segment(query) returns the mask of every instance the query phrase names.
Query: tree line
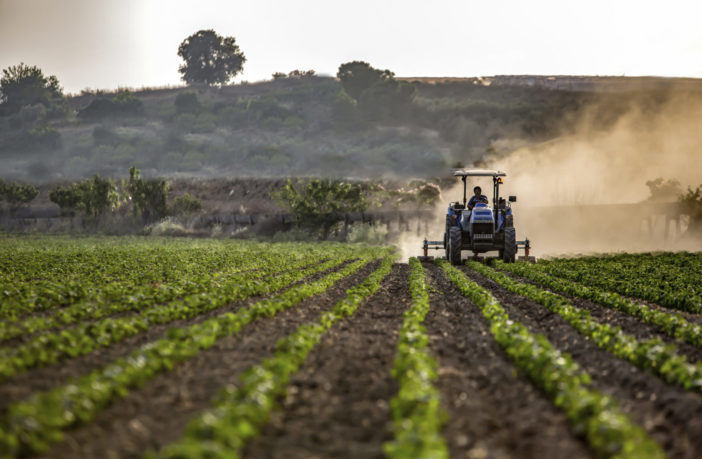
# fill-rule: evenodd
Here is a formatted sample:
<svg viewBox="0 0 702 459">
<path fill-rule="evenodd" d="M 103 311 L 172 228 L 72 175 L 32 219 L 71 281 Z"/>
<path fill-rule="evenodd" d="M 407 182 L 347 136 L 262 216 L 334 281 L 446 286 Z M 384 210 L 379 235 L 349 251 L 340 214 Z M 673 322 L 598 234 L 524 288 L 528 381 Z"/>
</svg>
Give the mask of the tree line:
<svg viewBox="0 0 702 459">
<path fill-rule="evenodd" d="M 168 182 L 162 179 L 143 179 L 138 169 L 131 167 L 129 171 L 129 179 L 118 182 L 94 174 L 93 178 L 54 187 L 49 193 L 49 200 L 59 206 L 62 216 L 71 216 L 81 214 L 90 219 L 96 220 L 108 211 L 127 210 L 131 209 L 133 216 L 142 218 L 145 224 L 170 215 L 184 215 L 198 211 L 201 207 L 200 200 L 188 193 L 176 197 L 169 207 L 168 202 L 170 188 Z M 15 215 L 17 210 L 35 199 L 39 194 L 38 188 L 30 184 L 10 183 L 0 180 L 0 200 L 9 203 L 11 215 Z"/>
<path fill-rule="evenodd" d="M 200 86 L 225 85 L 242 71 L 247 59 L 233 37 L 221 36 L 213 30 L 200 30 L 186 38 L 178 47 L 177 54 L 184 60 L 178 69 L 182 79 L 187 85 Z M 367 114 L 375 118 L 382 116 L 385 109 L 401 109 L 412 101 L 415 87 L 397 81 L 390 70 L 379 70 L 362 60 L 340 64 L 337 74 L 344 92 L 339 102 L 350 106 L 357 105 Z M 46 76 L 39 67 L 21 63 L 4 69 L 0 83 L 0 115 L 9 115 L 17 113 L 24 108 L 31 107 L 44 112 L 41 116 L 49 118 L 65 114 L 67 107 L 63 91 L 55 75 Z M 142 104 L 128 91 L 121 89 L 113 99 L 99 97 L 79 113 L 79 117 L 98 119 L 113 113 L 138 114 L 143 110 Z M 273 74 L 273 79 L 288 78 L 302 78 L 314 76 L 315 72 L 311 70 L 306 71 L 294 70 L 286 75 L 279 72 Z"/>
</svg>

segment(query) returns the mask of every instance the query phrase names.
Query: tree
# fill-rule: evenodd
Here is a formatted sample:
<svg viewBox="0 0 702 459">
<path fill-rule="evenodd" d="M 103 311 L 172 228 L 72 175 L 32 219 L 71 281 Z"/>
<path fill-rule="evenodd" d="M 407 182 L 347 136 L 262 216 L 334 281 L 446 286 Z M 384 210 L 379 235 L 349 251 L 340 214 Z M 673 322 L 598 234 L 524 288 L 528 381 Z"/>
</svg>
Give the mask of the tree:
<svg viewBox="0 0 702 459">
<path fill-rule="evenodd" d="M 650 193 L 649 201 L 671 202 L 677 199 L 681 194 L 681 183 L 676 179 L 671 179 L 665 180 L 661 177 L 646 182 L 646 186 L 650 189 Z"/>
<path fill-rule="evenodd" d="M 225 84 L 242 71 L 246 59 L 243 53 L 236 44 L 234 37 L 221 37 L 212 30 L 201 30 L 183 40 L 178 49 L 178 54 L 185 62 L 179 68 L 183 80 L 188 84 L 203 84 L 207 85 L 220 84 Z"/>
<path fill-rule="evenodd" d="M 169 186 L 165 180 L 145 180 L 140 177 L 140 171 L 133 166 L 129 170 L 130 176 L 127 188 L 132 200 L 134 207 L 134 214 L 141 214 L 144 221 L 148 222 L 154 219 L 161 218 L 167 214 L 167 201 Z"/>
<path fill-rule="evenodd" d="M 345 92 L 356 101 L 360 110 L 370 119 L 395 118 L 406 115 L 414 97 L 415 90 L 414 86 L 397 81 L 394 77 L 394 73 L 389 70 L 381 70 L 373 68 L 370 64 L 360 61 L 354 61 L 340 65 L 337 75 Z"/>
<path fill-rule="evenodd" d="M 97 218 L 103 214 L 106 210 L 117 205 L 119 198 L 115 184 L 110 180 L 100 178 L 97 173 L 93 178 L 65 186 L 60 186 L 52 190 L 49 194 L 49 199 L 61 208 L 62 213 L 67 214 L 71 214 L 76 210 L 84 212 L 88 217 Z"/>
<path fill-rule="evenodd" d="M 201 208 L 201 201 L 187 192 L 180 196 L 179 196 L 174 199 L 173 205 L 171 210 L 174 215 L 185 215 L 193 213 L 199 211 Z"/>
<path fill-rule="evenodd" d="M 389 70 L 381 70 L 373 68 L 370 64 L 360 61 L 354 61 L 343 64 L 339 67 L 337 74 L 343 88 L 347 94 L 357 101 L 360 101 L 361 95 L 364 91 L 383 81 L 392 80 L 395 74 Z"/>
<path fill-rule="evenodd" d="M 366 195 L 368 188 L 362 184 L 355 184 L 325 179 L 317 179 L 301 180 L 296 183 L 289 179 L 285 186 L 279 191 L 273 193 L 273 197 L 289 209 L 296 216 L 298 226 L 304 227 L 314 231 L 320 231 L 320 239 L 326 239 L 332 227 L 343 219 L 344 214 L 350 212 L 362 212 L 368 208 L 369 201 Z"/>
<path fill-rule="evenodd" d="M 35 66 L 30 66 L 20 63 L 19 65 L 11 66 L 3 70 L 0 80 L 0 101 L 8 114 L 17 113 L 23 106 L 40 104 L 50 108 L 63 100 L 63 93 L 56 76 L 45 77 L 42 70 Z"/>
<path fill-rule="evenodd" d="M 39 194 L 39 190 L 34 186 L 29 184 L 25 185 L 17 183 L 7 183 L 1 180 L 0 181 L 0 200 L 5 200 L 9 205 L 12 216 L 21 206 L 30 202 Z"/>
<path fill-rule="evenodd" d="M 694 190 L 688 187 L 687 192 L 679 196 L 678 201 L 683 211 L 689 215 L 690 219 L 687 231 L 689 234 L 702 232 L 702 184 Z"/>
</svg>

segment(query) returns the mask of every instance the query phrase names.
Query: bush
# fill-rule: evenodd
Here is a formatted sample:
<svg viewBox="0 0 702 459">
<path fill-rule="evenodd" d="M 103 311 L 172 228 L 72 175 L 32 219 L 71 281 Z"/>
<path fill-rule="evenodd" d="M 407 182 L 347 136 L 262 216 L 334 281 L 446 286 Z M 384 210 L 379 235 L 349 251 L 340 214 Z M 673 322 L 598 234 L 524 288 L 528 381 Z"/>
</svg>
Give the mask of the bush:
<svg viewBox="0 0 702 459">
<path fill-rule="evenodd" d="M 166 181 L 157 179 L 145 180 L 140 177 L 140 171 L 134 167 L 130 167 L 130 178 L 127 187 L 129 193 L 132 201 L 134 214 L 140 214 L 145 221 L 151 221 L 165 216 L 167 212 L 167 200 L 169 187 Z"/>
<path fill-rule="evenodd" d="M 327 239 L 330 231 L 333 226 L 343 219 L 344 213 L 365 211 L 370 203 L 366 194 L 368 190 L 364 185 L 324 179 L 316 179 L 300 180 L 296 183 L 289 179 L 286 184 L 281 190 L 272 193 L 273 198 L 289 209 L 296 217 L 298 226 L 320 232 L 320 239 Z"/>
<path fill-rule="evenodd" d="M 199 211 L 201 208 L 201 203 L 199 199 L 193 196 L 186 192 L 185 194 L 177 197 L 174 200 L 172 208 L 172 213 L 175 215 L 184 215 L 193 213 Z"/>
<path fill-rule="evenodd" d="M 87 120 L 96 120 L 113 117 L 130 116 L 135 116 L 143 114 L 143 103 L 138 99 L 129 90 L 121 90 L 111 99 L 99 97 L 95 99 L 87 106 L 79 111 L 77 116 L 82 119 Z"/>
<path fill-rule="evenodd" d="M 9 183 L 0 180 L 0 200 L 5 201 L 9 204 L 12 215 L 20 207 L 30 202 L 38 196 L 39 191 L 35 186 L 28 184 L 25 185 L 13 182 Z"/>
<path fill-rule="evenodd" d="M 90 217 L 96 218 L 103 214 L 107 209 L 116 206 L 119 201 L 119 196 L 117 192 L 115 184 L 110 180 L 100 178 L 97 173 L 92 179 L 74 183 L 70 185 L 57 187 L 50 192 L 49 199 L 61 208 L 62 213 L 67 214 L 71 214 L 75 211 L 81 211 Z"/>
<path fill-rule="evenodd" d="M 186 93 L 182 93 L 177 95 L 175 99 L 175 104 L 177 114 L 188 113 L 197 113 L 200 108 L 200 104 L 195 93 L 190 92 Z"/>
</svg>

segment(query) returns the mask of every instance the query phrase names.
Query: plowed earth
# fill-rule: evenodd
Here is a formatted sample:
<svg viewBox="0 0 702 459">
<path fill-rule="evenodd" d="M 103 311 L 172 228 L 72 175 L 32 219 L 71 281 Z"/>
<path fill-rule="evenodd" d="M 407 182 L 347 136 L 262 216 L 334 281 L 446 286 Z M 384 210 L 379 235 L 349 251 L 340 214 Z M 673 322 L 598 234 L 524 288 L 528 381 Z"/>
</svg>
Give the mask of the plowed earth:
<svg viewBox="0 0 702 459">
<path fill-rule="evenodd" d="M 294 375 L 267 427 L 242 451 L 245 458 L 370 458 L 383 456 L 383 443 L 393 439 L 390 401 L 398 391 L 391 373 L 404 312 L 410 307 L 409 266 L 396 263 L 375 294 L 368 298 L 351 317 L 336 324 L 309 355 L 301 369 Z M 436 383 L 447 418 L 443 433 L 453 458 L 562 457 L 593 457 L 584 440 L 573 432 L 565 416 L 516 367 L 496 343 L 479 309 L 459 292 L 437 266 L 424 263 L 430 294 L 430 309 L 424 323 L 430 339 L 429 349 L 439 365 Z M 273 317 L 254 321 L 238 334 L 222 340 L 194 358 L 157 377 L 106 407 L 93 421 L 65 433 L 64 440 L 53 447 L 44 457 L 140 457 L 148 450 L 157 450 L 181 437 L 189 420 L 210 406 L 221 387 L 239 384 L 239 374 L 273 354 L 276 342 L 303 324 L 312 322 L 346 295 L 345 290 L 360 283 L 379 264 L 374 262 L 330 288 Z M 567 352 L 593 377 L 593 387 L 616 398 L 621 407 L 662 446 L 670 457 L 699 457 L 702 453 L 702 396 L 667 384 L 598 348 L 564 321 L 541 305 L 510 292 L 463 266 L 464 274 L 492 292 L 513 320 L 523 322 L 531 332 L 544 334 L 555 347 Z M 38 390 L 48 389 L 104 364 L 161 335 L 172 324 L 129 339 L 113 347 L 13 378 L 0 384 L 0 410 Z M 652 327 L 584 300 L 573 300 L 575 306 L 589 309 L 595 319 L 614 323 L 641 339 L 660 335 Z M 692 362 L 700 358 L 698 349 L 682 346 L 682 350 Z M 225 306 L 224 310 L 235 310 L 256 299 Z"/>
</svg>

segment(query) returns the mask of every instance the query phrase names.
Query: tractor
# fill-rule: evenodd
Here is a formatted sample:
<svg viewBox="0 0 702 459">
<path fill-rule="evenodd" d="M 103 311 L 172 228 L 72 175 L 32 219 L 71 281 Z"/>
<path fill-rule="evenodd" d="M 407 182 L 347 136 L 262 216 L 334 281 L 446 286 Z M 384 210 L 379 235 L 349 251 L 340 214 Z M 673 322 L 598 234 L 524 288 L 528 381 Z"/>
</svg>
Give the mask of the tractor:
<svg viewBox="0 0 702 459">
<path fill-rule="evenodd" d="M 507 174 L 503 171 L 470 169 L 454 171 L 454 176 L 460 177 L 463 183 L 463 201 L 450 202 L 447 211 L 445 229 L 443 241 L 424 241 L 424 258 L 427 258 L 427 249 L 444 247 L 447 260 L 454 265 L 461 265 L 461 252 L 465 250 L 473 252 L 475 259 L 481 253 L 496 251 L 504 262 L 510 263 L 516 260 L 518 247 L 523 247 L 526 255 L 518 259 L 534 262 L 535 258 L 529 256 L 530 244 L 528 239 L 521 241 L 516 241 L 516 231 L 514 227 L 511 205 L 517 201 L 517 196 L 509 196 L 507 200 L 499 196 L 499 186 L 503 183 L 503 179 Z M 467 186 L 469 177 L 492 177 L 493 187 L 492 209 L 486 202 L 477 201 L 472 209 L 468 209 Z"/>
</svg>

